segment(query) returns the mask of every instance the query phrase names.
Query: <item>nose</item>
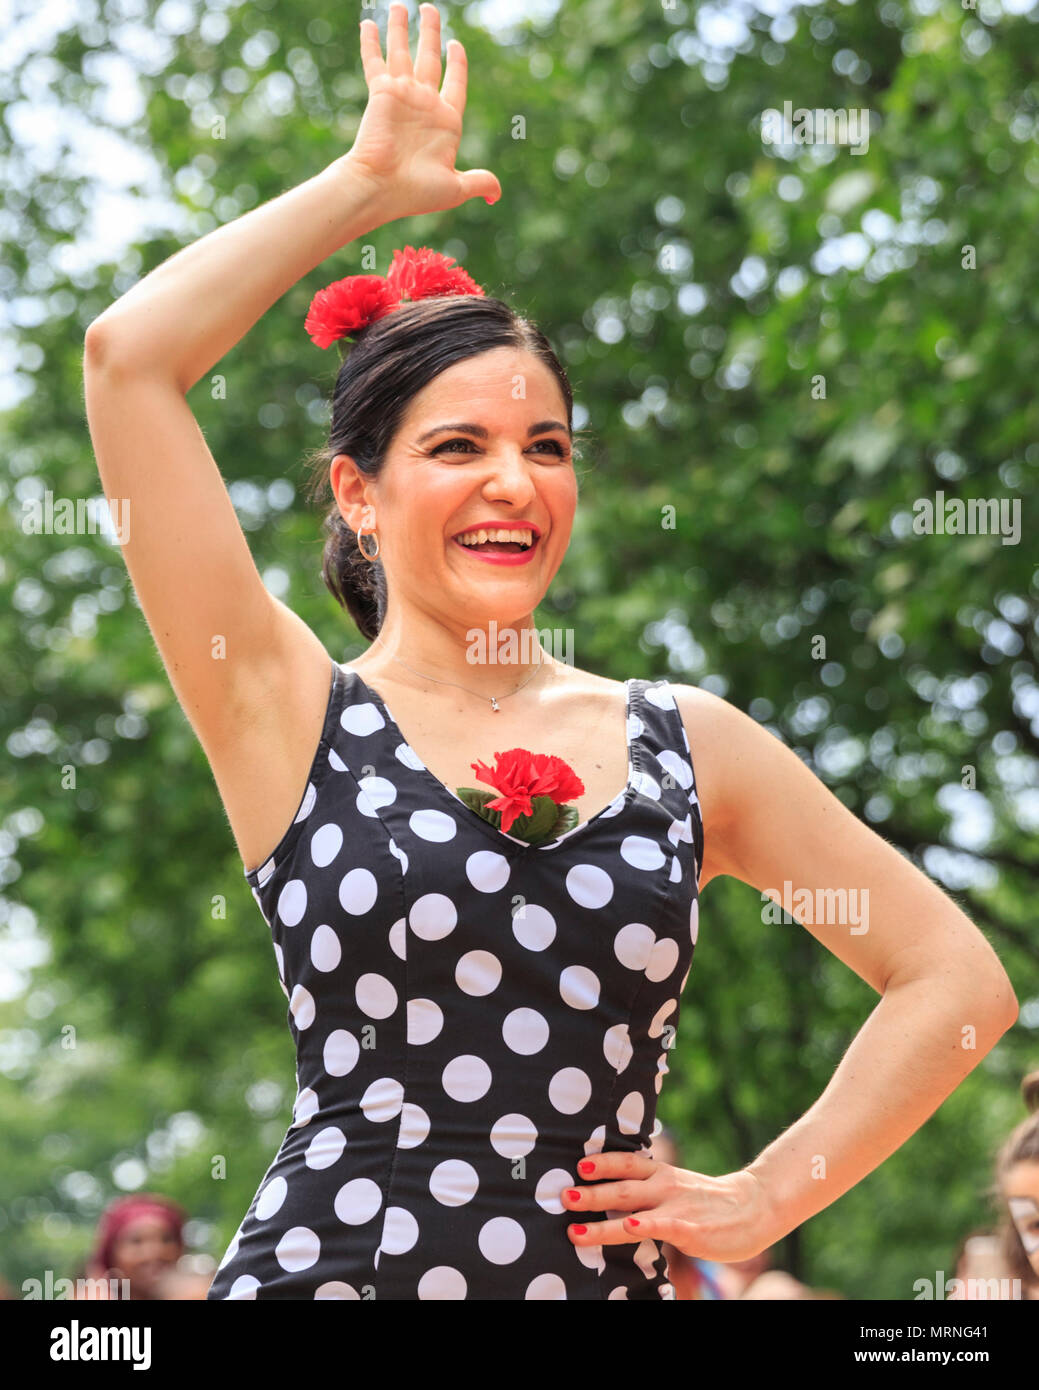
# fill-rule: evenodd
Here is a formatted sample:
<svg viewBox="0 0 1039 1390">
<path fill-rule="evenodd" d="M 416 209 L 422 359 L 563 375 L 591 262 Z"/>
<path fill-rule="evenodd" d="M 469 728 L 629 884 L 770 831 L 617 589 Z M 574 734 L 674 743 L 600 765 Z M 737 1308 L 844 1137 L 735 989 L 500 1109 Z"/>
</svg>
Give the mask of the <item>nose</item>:
<svg viewBox="0 0 1039 1390">
<path fill-rule="evenodd" d="M 483 485 L 483 494 L 487 500 L 506 500 L 519 507 L 526 505 L 536 493 L 531 473 L 531 463 L 525 458 L 521 446 L 505 443 L 491 460 L 490 474 Z"/>
</svg>

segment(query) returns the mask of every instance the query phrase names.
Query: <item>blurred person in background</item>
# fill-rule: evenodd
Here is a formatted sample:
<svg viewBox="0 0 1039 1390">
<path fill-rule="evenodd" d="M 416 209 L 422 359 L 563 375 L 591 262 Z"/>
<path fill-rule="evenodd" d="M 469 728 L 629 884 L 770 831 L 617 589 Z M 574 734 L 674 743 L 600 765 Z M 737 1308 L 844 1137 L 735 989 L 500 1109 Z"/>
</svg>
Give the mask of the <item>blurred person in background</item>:
<svg viewBox="0 0 1039 1390">
<path fill-rule="evenodd" d="M 111 1202 L 100 1217 L 93 1249 L 85 1264 L 86 1287 L 77 1286 L 76 1298 L 150 1300 L 204 1298 L 209 1280 L 179 1270 L 178 1264 L 184 1253 L 183 1229 L 186 1213 L 178 1204 L 157 1194 L 134 1194 Z"/>
<path fill-rule="evenodd" d="M 988 1230 L 976 1229 L 964 1237 L 958 1248 L 953 1262 L 954 1278 L 958 1283 L 952 1285 L 947 1294 L 947 1302 L 990 1297 L 989 1288 L 996 1287 L 989 1284 L 990 1280 L 1002 1281 L 1013 1277 L 1006 1261 L 1002 1237 Z"/>
<path fill-rule="evenodd" d="M 999 1234 L 1002 1244 L 1002 1258 L 1010 1278 L 1020 1280 L 1020 1298 L 1039 1301 L 1039 1068 L 1026 1075 L 1021 1084 L 1021 1091 L 1029 1116 L 1015 1128 L 997 1153 L 995 1182 L 991 1194 L 998 1203 L 1002 1219 Z"/>
<path fill-rule="evenodd" d="M 780 1300 L 811 1298 L 812 1290 L 787 1272 L 772 1267 L 772 1252 L 776 1247 L 769 1248 L 746 1260 L 728 1263 L 720 1266 L 718 1279 L 726 1299 Z"/>
<path fill-rule="evenodd" d="M 835 1290 L 812 1287 L 800 1281 L 787 1271 L 772 1267 L 772 1252 L 779 1247 L 774 1246 L 747 1260 L 721 1266 L 719 1279 L 726 1297 L 748 1300 L 841 1300 L 846 1296 Z"/>
</svg>

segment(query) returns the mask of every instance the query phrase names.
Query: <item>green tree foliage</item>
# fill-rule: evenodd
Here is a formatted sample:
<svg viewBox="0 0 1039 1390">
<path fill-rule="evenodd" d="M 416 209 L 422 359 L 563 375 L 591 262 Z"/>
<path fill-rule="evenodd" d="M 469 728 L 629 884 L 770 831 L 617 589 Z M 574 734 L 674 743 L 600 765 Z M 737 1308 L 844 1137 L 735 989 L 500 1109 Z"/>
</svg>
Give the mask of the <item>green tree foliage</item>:
<svg viewBox="0 0 1039 1390">
<path fill-rule="evenodd" d="M 999 950 L 1023 1005 L 1021 1020 L 931 1120 L 878 1171 L 791 1237 L 778 1259 L 810 1281 L 859 1298 L 912 1298 L 914 1280 L 945 1269 L 966 1230 L 986 1222 L 992 1148 L 1020 1117 L 1017 1080 L 1036 1061 L 1037 591 L 1030 520 L 1039 454 L 1033 247 L 1039 212 L 1036 64 L 1039 10 L 933 1 L 814 5 L 774 19 L 751 8 L 567 0 L 554 18 L 488 33 L 460 5 L 440 4 L 446 30 L 466 43 L 471 81 L 459 167 L 491 167 L 504 198 L 381 228 L 366 240 L 384 272 L 394 246 L 434 245 L 544 326 L 566 362 L 592 443 L 581 466 L 581 505 L 568 557 L 538 616 L 543 626 L 573 628 L 577 664 L 615 677 L 664 675 L 717 691 L 786 739 L 845 803 L 946 887 Z M 292 1118 L 294 1055 L 266 928 L 249 893 L 207 763 L 173 696 L 115 546 L 100 534 L 30 534 L 24 503 L 101 494 L 82 407 L 82 336 L 91 319 L 179 246 L 305 179 L 349 147 L 366 98 L 353 20 L 311 0 L 181 7 L 195 18 L 179 33 L 172 6 L 109 2 L 0 74 L 5 170 L 3 276 L 20 398 L 0 420 L 2 711 L 0 933 L 5 989 L 0 1007 L 0 1270 L 13 1286 L 49 1267 L 66 1274 L 85 1251 L 98 1210 L 123 1185 L 164 1189 L 194 1212 L 197 1243 L 220 1255 Z M 725 879 L 705 891 L 698 948 L 660 1115 L 678 1136 L 686 1166 L 714 1174 L 745 1164 L 819 1095 L 877 996 L 797 925 L 766 925 L 758 893 Z M 299 501 L 304 451 L 320 443 L 338 358 L 311 345 L 302 322 L 315 289 L 367 267 L 355 243 L 290 291 L 189 396 L 266 579 L 344 661 L 364 644 L 321 585 L 319 519 Z M 60 103 L 64 123 L 143 150 L 180 219 L 94 269 L 81 254 L 101 183 L 74 158 L 32 155 L 27 130 L 44 101 Z M 869 147 L 765 143 L 761 112 L 792 108 L 869 110 Z M 917 503 L 937 494 L 1022 504 L 1020 536 L 918 534 Z M 106 94 L 119 55 L 144 98 L 137 118 Z"/>
</svg>

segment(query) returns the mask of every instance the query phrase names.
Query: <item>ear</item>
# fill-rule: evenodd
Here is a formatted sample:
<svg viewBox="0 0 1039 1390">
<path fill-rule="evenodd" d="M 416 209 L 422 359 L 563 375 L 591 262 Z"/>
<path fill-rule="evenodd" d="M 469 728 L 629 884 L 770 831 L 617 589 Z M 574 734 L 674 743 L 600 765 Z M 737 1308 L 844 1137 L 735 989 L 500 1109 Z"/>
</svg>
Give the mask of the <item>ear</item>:
<svg viewBox="0 0 1039 1390">
<path fill-rule="evenodd" d="M 374 480 L 360 470 L 350 455 L 341 453 L 334 456 L 330 463 L 329 474 L 330 485 L 341 514 L 348 525 L 356 534 L 363 521 L 370 525 L 370 515 L 362 516 L 366 507 L 374 507 L 373 485 Z"/>
</svg>

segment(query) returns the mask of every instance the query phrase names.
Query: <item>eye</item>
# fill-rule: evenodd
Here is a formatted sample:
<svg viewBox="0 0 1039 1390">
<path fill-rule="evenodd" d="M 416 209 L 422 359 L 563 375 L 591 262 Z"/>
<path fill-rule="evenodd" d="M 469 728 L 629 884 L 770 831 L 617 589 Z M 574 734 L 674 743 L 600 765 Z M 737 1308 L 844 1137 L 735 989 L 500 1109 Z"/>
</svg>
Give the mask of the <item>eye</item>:
<svg viewBox="0 0 1039 1390">
<path fill-rule="evenodd" d="M 447 441 L 437 446 L 431 451 L 434 455 L 450 449 L 453 452 L 460 451 L 459 446 L 464 446 L 467 448 L 473 448 L 470 440 L 462 438 Z"/>
<path fill-rule="evenodd" d="M 459 438 L 443 442 L 430 451 L 435 455 L 445 451 L 460 452 L 459 446 L 465 446 L 466 451 L 475 447 L 470 440 L 460 437 Z M 531 447 L 539 447 L 546 445 L 555 452 L 558 457 L 565 457 L 566 452 L 557 440 L 551 439 L 544 439 L 535 442 Z"/>
</svg>

